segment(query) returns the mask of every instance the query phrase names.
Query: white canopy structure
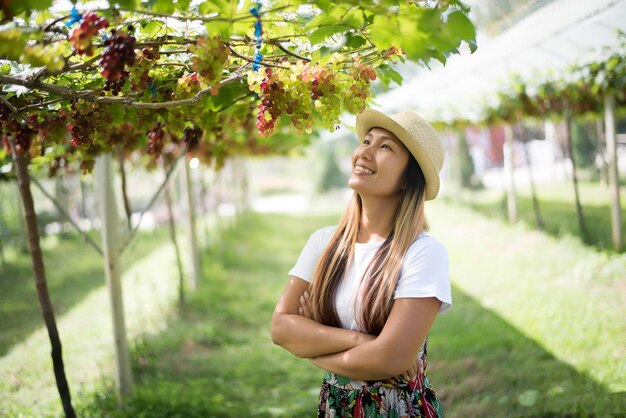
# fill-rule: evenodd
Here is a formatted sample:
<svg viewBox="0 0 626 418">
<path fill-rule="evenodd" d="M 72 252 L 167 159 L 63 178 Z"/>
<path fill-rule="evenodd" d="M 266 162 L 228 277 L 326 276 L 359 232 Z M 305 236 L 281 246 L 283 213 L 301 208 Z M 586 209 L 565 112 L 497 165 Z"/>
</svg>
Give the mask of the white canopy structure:
<svg viewBox="0 0 626 418">
<path fill-rule="evenodd" d="M 432 120 L 450 121 L 457 118 L 476 120 L 482 103 L 493 97 L 514 72 L 520 74 L 524 79 L 552 71 L 557 73 L 572 65 L 599 59 L 608 54 L 606 48 L 614 51 L 624 39 L 619 37 L 619 31 L 626 31 L 626 0 L 556 0 L 529 15 L 512 27 L 493 38 L 487 39 L 478 32 L 478 49 L 473 55 L 467 51 L 451 57 L 445 66 L 435 63 L 430 70 L 425 69 L 399 87 L 385 94 L 379 95 L 376 101 L 379 107 L 388 112 L 412 109 Z"/>
</svg>

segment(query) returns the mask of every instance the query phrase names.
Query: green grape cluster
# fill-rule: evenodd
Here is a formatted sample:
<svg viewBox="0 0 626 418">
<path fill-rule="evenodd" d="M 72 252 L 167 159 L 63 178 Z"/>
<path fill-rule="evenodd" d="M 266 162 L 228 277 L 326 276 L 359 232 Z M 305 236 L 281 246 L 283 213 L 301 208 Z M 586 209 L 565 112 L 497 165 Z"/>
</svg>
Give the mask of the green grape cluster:
<svg viewBox="0 0 626 418">
<path fill-rule="evenodd" d="M 136 56 L 135 65 L 130 70 L 130 76 L 131 90 L 140 92 L 145 91 L 148 86 L 153 83 L 154 79 L 150 74 L 151 70 L 153 70 L 155 62 L 161 59 L 157 49 L 143 48 L 142 50 L 137 52 Z"/>
<path fill-rule="evenodd" d="M 343 101 L 341 93 L 347 84 L 348 79 L 345 73 L 339 71 L 334 61 L 325 66 L 315 65 L 309 66 L 307 70 L 303 75 L 303 80 L 310 84 L 311 91 L 311 95 L 317 120 L 324 126 L 333 132 L 338 126 L 343 105 Z"/>
<path fill-rule="evenodd" d="M 201 90 L 200 81 L 196 73 L 192 73 L 184 72 L 183 76 L 178 79 L 176 87 L 176 99 L 182 99 L 189 98 L 194 96 Z"/>
<path fill-rule="evenodd" d="M 207 37 L 198 39 L 196 45 L 189 48 L 193 54 L 191 58 L 192 63 L 191 68 L 196 73 L 202 89 L 211 87 L 211 94 L 216 95 L 219 89 L 219 83 L 222 77 L 222 73 L 228 62 L 230 51 L 228 47 L 222 42 L 220 37 Z"/>
<path fill-rule="evenodd" d="M 361 63 L 357 56 L 353 65 L 349 70 L 349 74 L 351 78 L 349 89 L 344 91 L 344 102 L 347 110 L 353 113 L 358 113 L 365 109 L 367 100 L 370 94 L 370 82 L 376 79 L 376 73 L 372 66 Z"/>
</svg>

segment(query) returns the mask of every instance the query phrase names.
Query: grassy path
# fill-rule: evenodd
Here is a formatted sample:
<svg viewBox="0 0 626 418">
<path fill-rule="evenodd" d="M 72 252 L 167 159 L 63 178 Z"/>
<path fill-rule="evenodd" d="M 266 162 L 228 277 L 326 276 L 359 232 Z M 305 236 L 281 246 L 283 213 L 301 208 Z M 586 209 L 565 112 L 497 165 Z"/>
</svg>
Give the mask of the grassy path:
<svg viewBox="0 0 626 418">
<path fill-rule="evenodd" d="M 626 354 L 618 336 L 625 336 L 624 287 L 625 256 L 601 254 L 570 239 L 557 239 L 516 226 L 508 226 L 469 211 L 440 203 L 427 206 L 433 234 L 444 242 L 450 251 L 454 309 L 437 320 L 430 339 L 430 375 L 449 417 L 572 416 L 625 416 Z M 150 269 L 148 286 L 134 294 L 147 313 L 160 312 L 134 339 L 132 354 L 137 388 L 124 413 L 117 412 L 109 379 L 85 377 L 85 385 L 76 400 L 80 417 L 313 417 L 322 372 L 273 345 L 268 337 L 271 314 L 288 272 L 308 236 L 316 228 L 335 223 L 338 216 L 247 215 L 223 235 L 223 248 L 214 248 L 204 254 L 204 280 L 183 311 L 166 309 L 167 293 L 148 295 L 149 288 L 174 282 L 163 267 L 171 264 L 165 254 L 154 253 L 140 269 Z M 88 373 L 94 365 L 75 363 L 71 366 L 74 376 Z M 85 334 L 88 323 L 71 327 L 77 338 L 97 338 Z M 93 312 L 106 306 L 105 301 L 84 301 Z M 23 357 L 0 361 L 0 373 L 9 369 L 7 361 L 27 361 Z M 28 399 L 21 399 L 19 411 L 28 411 Z M 161 309 L 149 304 L 157 300 L 164 304 Z M 68 357 L 74 362 L 75 352 Z"/>
</svg>

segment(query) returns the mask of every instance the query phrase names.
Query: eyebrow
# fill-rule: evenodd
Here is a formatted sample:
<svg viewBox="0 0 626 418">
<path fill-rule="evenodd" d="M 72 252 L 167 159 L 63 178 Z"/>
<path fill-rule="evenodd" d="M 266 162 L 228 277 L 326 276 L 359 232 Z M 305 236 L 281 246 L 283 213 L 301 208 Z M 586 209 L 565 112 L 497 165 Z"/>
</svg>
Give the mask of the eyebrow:
<svg viewBox="0 0 626 418">
<path fill-rule="evenodd" d="M 399 140 L 392 136 L 384 135 L 385 134 L 381 135 L 376 136 L 384 140 L 391 140 L 397 143 Z M 367 133 L 366 137 L 372 137 L 375 135 L 372 135 L 371 131 Z"/>
</svg>

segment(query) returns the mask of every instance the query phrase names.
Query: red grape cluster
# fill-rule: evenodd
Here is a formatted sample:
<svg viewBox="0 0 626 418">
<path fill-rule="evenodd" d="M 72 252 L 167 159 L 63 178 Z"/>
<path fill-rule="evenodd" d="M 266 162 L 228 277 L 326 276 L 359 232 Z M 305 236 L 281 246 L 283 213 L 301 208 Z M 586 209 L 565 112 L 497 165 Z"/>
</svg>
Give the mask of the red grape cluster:
<svg viewBox="0 0 626 418">
<path fill-rule="evenodd" d="M 157 49 L 144 48 L 143 50 L 137 53 L 136 60 L 136 64 L 132 70 L 131 85 L 131 89 L 134 91 L 143 91 L 147 88 L 149 84 L 153 83 L 153 78 L 149 76 L 149 72 L 153 67 L 154 62 L 161 58 Z"/>
<path fill-rule="evenodd" d="M 265 77 L 261 79 L 259 86 L 261 102 L 258 106 L 258 110 L 256 126 L 259 130 L 262 136 L 267 136 L 272 133 L 281 114 L 285 113 L 289 115 L 295 128 L 300 132 L 312 126 L 312 109 L 311 102 L 307 99 L 312 95 L 309 86 L 303 80 L 300 72 L 296 73 L 289 70 L 274 70 L 270 68 L 265 68 Z"/>
<path fill-rule="evenodd" d="M 33 139 L 37 132 L 38 124 L 37 115 L 29 115 L 25 123 L 20 123 L 14 118 L 3 120 L 2 133 L 4 134 L 2 138 L 3 146 L 6 152 L 10 154 L 9 138 L 13 138 L 16 152 L 23 155 L 30 150 Z"/>
<path fill-rule="evenodd" d="M 132 26 L 128 26 L 129 35 L 122 31 L 111 30 L 111 36 L 104 42 L 105 48 L 100 64 L 102 68 L 101 74 L 107 79 L 103 90 L 111 90 L 113 95 L 117 95 L 120 91 L 129 75 L 129 72 L 125 70 L 125 66 L 131 66 L 135 64 L 136 56 L 134 51 L 136 40 L 134 36 L 129 34 L 135 30 Z"/>
<path fill-rule="evenodd" d="M 81 99 L 71 102 L 72 115 L 71 113 L 71 122 L 66 123 L 66 129 L 71 132 L 71 145 L 77 148 L 83 146 L 88 146 L 92 141 L 92 136 L 96 127 L 96 122 L 98 119 L 94 113 L 92 105 Z"/>
<path fill-rule="evenodd" d="M 12 112 L 10 108 L 2 101 L 0 101 L 0 128 L 9 118 Z"/>
<path fill-rule="evenodd" d="M 99 30 L 107 28 L 109 24 L 107 19 L 98 16 L 92 11 L 88 11 L 83 17 L 80 23 L 80 26 L 75 29 L 72 33 L 70 40 L 74 45 L 76 52 L 80 55 L 85 54 L 89 56 L 93 56 L 93 49 L 92 38 L 98 34 Z"/>
<path fill-rule="evenodd" d="M 160 155 L 164 146 L 164 135 L 163 126 L 161 122 L 156 122 L 153 127 L 148 133 L 148 142 L 146 148 L 146 152 L 152 155 L 157 159 Z"/>
<path fill-rule="evenodd" d="M 187 151 L 194 151 L 198 147 L 200 139 L 203 133 L 202 129 L 195 127 L 192 128 L 188 127 L 184 129 L 184 133 L 183 140 L 187 147 Z"/>
<path fill-rule="evenodd" d="M 394 46 L 392 46 L 384 52 L 384 54 L 383 58 L 386 59 L 394 59 L 400 57 L 404 57 L 405 53 L 400 49 L 399 49 Z"/>
</svg>

